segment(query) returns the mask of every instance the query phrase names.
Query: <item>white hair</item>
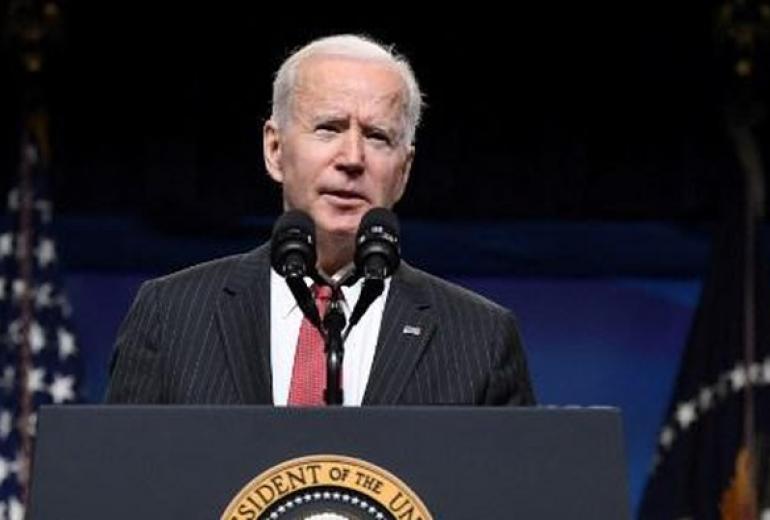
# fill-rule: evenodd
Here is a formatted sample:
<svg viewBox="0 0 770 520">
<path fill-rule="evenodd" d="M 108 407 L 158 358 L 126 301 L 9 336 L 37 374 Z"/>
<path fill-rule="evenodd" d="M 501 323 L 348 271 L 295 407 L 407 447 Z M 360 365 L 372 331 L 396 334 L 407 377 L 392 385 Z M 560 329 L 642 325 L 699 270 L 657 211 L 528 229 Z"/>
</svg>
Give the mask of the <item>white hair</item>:
<svg viewBox="0 0 770 520">
<path fill-rule="evenodd" d="M 387 47 L 367 37 L 347 34 L 325 37 L 313 41 L 291 54 L 280 66 L 273 82 L 272 118 L 280 128 L 287 125 L 291 116 L 292 100 L 297 80 L 299 67 L 304 60 L 314 56 L 328 56 L 370 61 L 381 61 L 391 64 L 399 73 L 405 84 L 404 92 L 405 96 L 403 111 L 404 115 L 404 140 L 408 145 L 413 142 L 420 119 L 423 104 L 422 95 L 411 67 L 405 57 L 395 53 L 392 47 Z"/>
</svg>

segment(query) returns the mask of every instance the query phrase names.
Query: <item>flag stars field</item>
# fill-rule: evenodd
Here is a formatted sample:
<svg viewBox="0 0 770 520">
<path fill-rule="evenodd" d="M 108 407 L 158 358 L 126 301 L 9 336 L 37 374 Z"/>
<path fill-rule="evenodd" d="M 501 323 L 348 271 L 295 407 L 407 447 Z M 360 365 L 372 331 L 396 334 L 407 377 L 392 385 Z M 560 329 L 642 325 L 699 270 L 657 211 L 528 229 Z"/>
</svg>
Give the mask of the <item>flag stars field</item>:
<svg viewBox="0 0 770 520">
<path fill-rule="evenodd" d="M 11 256 L 13 252 L 13 238 L 11 233 L 7 232 L 0 235 L 0 258 Z"/>
<path fill-rule="evenodd" d="M 13 419 L 11 414 L 6 411 L 0 412 L 0 439 L 6 439 L 10 435 L 13 425 Z"/>
<path fill-rule="evenodd" d="M 49 388 L 49 392 L 54 403 L 59 404 L 75 400 L 75 392 L 74 388 L 75 384 L 75 379 L 71 376 L 62 376 L 57 374 Z"/>
<path fill-rule="evenodd" d="M 28 374 L 27 387 L 30 393 L 45 391 L 46 387 L 44 379 L 45 377 L 45 370 L 41 368 L 33 368 Z"/>
<path fill-rule="evenodd" d="M 65 329 L 60 327 L 57 332 L 59 348 L 59 355 L 62 360 L 74 355 L 77 353 L 77 349 L 74 335 Z"/>
<path fill-rule="evenodd" d="M 743 365 L 738 364 L 730 373 L 730 379 L 733 391 L 737 391 L 741 389 L 745 386 L 747 382 L 746 371 Z"/>
<path fill-rule="evenodd" d="M 45 268 L 54 262 L 56 258 L 55 246 L 53 240 L 46 238 L 45 239 L 41 239 L 35 253 L 37 258 L 38 264 L 41 268 Z"/>
</svg>

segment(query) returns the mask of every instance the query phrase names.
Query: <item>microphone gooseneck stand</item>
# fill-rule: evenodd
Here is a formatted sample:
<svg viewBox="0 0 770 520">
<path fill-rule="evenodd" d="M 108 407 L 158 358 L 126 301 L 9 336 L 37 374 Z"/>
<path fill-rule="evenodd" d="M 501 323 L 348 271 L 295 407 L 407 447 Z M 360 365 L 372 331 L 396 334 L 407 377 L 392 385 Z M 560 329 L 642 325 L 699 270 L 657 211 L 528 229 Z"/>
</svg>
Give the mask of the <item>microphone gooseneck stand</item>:
<svg viewBox="0 0 770 520">
<path fill-rule="evenodd" d="M 339 287 L 333 287 L 332 299 L 323 320 L 325 332 L 325 349 L 327 360 L 326 366 L 327 378 L 326 388 L 324 392 L 324 399 L 327 405 L 343 405 L 344 399 L 342 385 L 342 366 L 344 354 L 344 341 L 342 332 L 345 327 L 346 320 L 340 299 Z"/>
<path fill-rule="evenodd" d="M 332 299 L 323 320 L 327 360 L 327 386 L 324 392 L 324 398 L 327 405 L 342 405 L 344 401 L 341 372 L 344 355 L 344 344 L 351 330 L 355 326 L 371 304 L 384 291 L 384 280 L 365 277 L 362 286 L 361 293 L 352 312 L 346 328 L 346 319 L 342 307 L 340 287 L 352 285 L 361 277 L 358 273 L 354 272 L 333 286 Z"/>
</svg>

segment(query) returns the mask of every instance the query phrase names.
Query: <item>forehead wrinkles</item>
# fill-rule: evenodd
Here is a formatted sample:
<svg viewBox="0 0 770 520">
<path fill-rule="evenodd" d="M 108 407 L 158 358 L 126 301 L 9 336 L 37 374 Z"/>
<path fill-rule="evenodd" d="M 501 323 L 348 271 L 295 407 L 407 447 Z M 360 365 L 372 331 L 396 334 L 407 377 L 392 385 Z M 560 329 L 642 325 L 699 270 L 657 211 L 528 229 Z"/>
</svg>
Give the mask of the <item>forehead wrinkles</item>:
<svg viewBox="0 0 770 520">
<path fill-rule="evenodd" d="M 317 114 L 347 116 L 354 110 L 356 116 L 369 120 L 401 124 L 405 119 L 406 112 L 404 88 L 403 82 L 398 74 L 376 64 L 371 68 L 375 73 L 370 75 L 360 74 L 345 74 L 343 71 L 318 67 L 300 67 L 299 73 L 292 98 L 292 111 L 297 118 L 304 119 Z"/>
</svg>

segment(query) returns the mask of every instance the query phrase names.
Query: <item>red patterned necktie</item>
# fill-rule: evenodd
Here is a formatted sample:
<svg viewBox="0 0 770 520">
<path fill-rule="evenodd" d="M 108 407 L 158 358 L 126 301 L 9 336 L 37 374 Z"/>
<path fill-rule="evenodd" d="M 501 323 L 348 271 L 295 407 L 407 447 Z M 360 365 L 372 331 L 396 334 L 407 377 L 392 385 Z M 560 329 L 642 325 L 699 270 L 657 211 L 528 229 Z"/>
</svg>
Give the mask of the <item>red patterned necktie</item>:
<svg viewBox="0 0 770 520">
<path fill-rule="evenodd" d="M 326 361 L 324 339 L 320 332 L 307 318 L 303 316 L 296 349 L 288 400 L 288 406 L 320 406 L 325 404 L 323 394 L 326 384 Z M 314 285 L 311 289 L 314 295 L 317 308 L 321 317 L 323 317 L 330 301 L 332 293 L 331 287 Z"/>
</svg>

